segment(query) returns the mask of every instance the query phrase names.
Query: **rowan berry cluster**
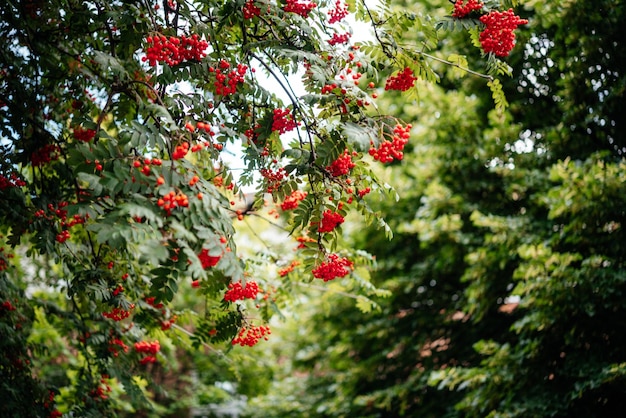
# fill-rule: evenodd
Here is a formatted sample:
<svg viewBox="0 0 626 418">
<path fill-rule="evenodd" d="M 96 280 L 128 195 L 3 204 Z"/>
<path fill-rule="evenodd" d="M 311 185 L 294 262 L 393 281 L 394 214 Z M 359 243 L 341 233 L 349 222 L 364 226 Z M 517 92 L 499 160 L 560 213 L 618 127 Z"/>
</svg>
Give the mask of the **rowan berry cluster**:
<svg viewBox="0 0 626 418">
<path fill-rule="evenodd" d="M 4 252 L 4 247 L 0 247 L 0 272 L 3 271 L 7 270 L 9 266 L 7 260 L 8 259 L 14 258 L 14 254 L 8 253 L 5 257 Z M 11 304 L 9 303 L 11 302 L 6 302 L 7 303 Z"/>
<path fill-rule="evenodd" d="M 330 173 L 333 177 L 337 177 L 348 174 L 351 169 L 355 167 L 355 163 L 352 161 L 352 157 L 358 154 L 355 152 L 351 153 L 346 149 L 341 155 L 326 168 Z"/>
<path fill-rule="evenodd" d="M 330 232 L 345 221 L 344 217 L 340 214 L 329 209 L 323 212 L 321 222 L 319 223 L 318 230 L 319 233 L 325 233 Z"/>
<path fill-rule="evenodd" d="M 211 267 L 214 267 L 218 263 L 221 258 L 221 255 L 216 256 L 212 256 L 210 255 L 208 250 L 206 249 L 202 249 L 202 251 L 198 254 L 198 258 L 200 261 L 203 268 L 203 269 L 207 269 Z"/>
<path fill-rule="evenodd" d="M 58 160 L 60 156 L 60 149 L 57 145 L 53 144 L 48 144 L 35 151 L 31 154 L 31 162 L 34 167 L 40 167 L 52 161 Z"/>
<path fill-rule="evenodd" d="M 191 145 L 187 142 L 183 142 L 182 144 L 176 146 L 173 152 L 172 153 L 172 159 L 175 160 L 183 159 L 187 154 Z"/>
<path fill-rule="evenodd" d="M 280 206 L 283 211 L 293 210 L 297 208 L 299 204 L 299 202 L 306 198 L 307 192 L 302 191 L 298 190 L 294 190 L 291 194 L 284 199 Z"/>
<path fill-rule="evenodd" d="M 236 93 L 237 85 L 244 83 L 244 77 L 248 69 L 246 65 L 242 64 L 238 64 L 236 69 L 233 69 L 227 72 L 227 71 L 231 66 L 227 61 L 221 60 L 218 65 L 218 68 L 210 67 L 208 72 L 215 73 L 216 80 L 214 83 L 217 95 L 227 96 Z"/>
<path fill-rule="evenodd" d="M 363 197 L 371 192 L 371 188 L 369 187 L 367 187 L 361 190 L 357 191 L 357 193 L 360 198 L 364 198 Z"/>
<path fill-rule="evenodd" d="M 73 128 L 73 135 L 75 139 L 81 142 L 85 142 L 86 143 L 92 141 L 96 134 L 96 131 L 93 129 L 85 128 L 82 126 L 77 126 Z"/>
<path fill-rule="evenodd" d="M 125 353 L 127 353 L 129 348 L 121 339 L 117 338 L 114 338 L 109 342 L 109 346 L 108 351 L 111 352 L 114 357 L 118 357 L 119 355 L 120 350 Z"/>
<path fill-rule="evenodd" d="M 290 265 L 278 271 L 280 277 L 283 277 L 287 275 L 293 271 L 301 263 L 297 260 L 293 260 L 290 264 Z"/>
<path fill-rule="evenodd" d="M 90 392 L 90 396 L 95 399 L 105 400 L 109 397 L 108 395 L 111 391 L 111 387 L 107 382 L 108 376 L 103 375 L 96 389 L 95 389 Z"/>
<path fill-rule="evenodd" d="M 157 204 L 158 206 L 163 208 L 168 216 L 170 216 L 175 208 L 180 207 L 189 207 L 189 201 L 187 195 L 180 191 L 176 192 L 175 191 L 171 191 L 158 199 Z"/>
<path fill-rule="evenodd" d="M 404 147 L 408 142 L 410 135 L 410 130 L 412 126 L 409 124 L 405 127 L 399 124 L 394 128 L 392 140 L 385 140 L 376 148 L 372 146 L 369 151 L 369 153 L 374 159 L 383 163 L 387 163 L 391 162 L 395 159 L 402 160 Z"/>
<path fill-rule="evenodd" d="M 68 220 L 67 215 L 67 210 L 63 208 L 68 206 L 70 202 L 64 201 L 57 204 L 56 206 L 52 204 L 48 204 L 47 209 L 48 209 L 48 213 L 43 209 L 37 210 L 34 214 L 35 217 L 45 219 L 52 222 L 57 222 L 61 229 L 60 233 L 56 235 L 56 242 L 63 243 L 71 237 L 69 230 L 68 229 L 78 224 L 83 224 L 86 222 L 87 216 L 83 216 L 76 214 Z"/>
<path fill-rule="evenodd" d="M 316 268 L 311 271 L 314 277 L 325 281 L 329 281 L 339 277 L 340 278 L 344 277 L 350 273 L 354 266 L 353 262 L 344 257 L 340 257 L 336 254 L 330 254 L 326 257 L 328 261 L 323 262 Z"/>
<path fill-rule="evenodd" d="M 414 76 L 414 72 L 409 67 L 405 67 L 403 71 L 399 72 L 394 76 L 389 77 L 386 82 L 385 90 L 390 90 L 405 91 L 414 86 L 417 79 L 418 78 Z"/>
<path fill-rule="evenodd" d="M 515 36 L 514 31 L 518 25 L 527 24 L 529 20 L 523 19 L 514 14 L 513 10 L 511 9 L 502 12 L 494 11 L 480 17 L 480 21 L 485 25 L 485 29 L 480 33 L 479 38 L 482 48 L 485 53 L 493 52 L 496 56 L 501 57 L 508 56 L 514 45 Z"/>
<path fill-rule="evenodd" d="M 451 17 L 458 18 L 464 18 L 470 13 L 475 10 L 480 10 L 485 5 L 481 1 L 477 0 L 457 0 L 454 5 L 454 10 Z"/>
<path fill-rule="evenodd" d="M 251 347 L 257 344 L 262 338 L 266 340 L 268 339 L 268 335 L 272 333 L 271 332 L 269 326 L 244 326 L 239 333 L 232 341 L 232 345 L 238 345 Z"/>
<path fill-rule="evenodd" d="M 244 19 L 251 19 L 256 16 L 256 17 L 260 16 L 261 12 L 261 9 L 255 5 L 255 0 L 247 0 L 242 9 Z"/>
<path fill-rule="evenodd" d="M 139 353 L 148 354 L 140 360 L 140 364 L 155 363 L 157 360 L 156 355 L 160 350 L 160 344 L 158 340 L 156 340 L 153 342 L 141 341 L 134 344 L 135 350 Z"/>
<path fill-rule="evenodd" d="M 309 14 L 313 9 L 317 7 L 317 4 L 313 2 L 296 0 L 286 0 L 286 3 L 283 9 L 285 12 L 289 12 L 297 14 L 305 18 L 307 18 Z"/>
<path fill-rule="evenodd" d="M 335 8 L 328 12 L 329 18 L 328 23 L 331 24 L 339 22 L 345 18 L 348 14 L 348 4 L 339 0 L 335 1 Z"/>
<path fill-rule="evenodd" d="M 332 46 L 340 44 L 346 44 L 350 41 L 349 40 L 352 35 L 352 33 L 348 32 L 346 32 L 341 34 L 339 33 L 333 33 L 333 35 L 329 41 L 328 39 L 328 44 Z"/>
<path fill-rule="evenodd" d="M 205 52 L 208 47 L 208 42 L 199 38 L 198 34 L 194 34 L 189 37 L 183 36 L 179 38 L 174 36 L 167 37 L 163 35 L 148 36 L 145 41 L 149 45 L 146 49 L 146 55 L 141 59 L 148 62 L 150 66 L 156 66 L 157 63 L 164 63 L 170 66 L 174 66 L 186 61 L 199 61 L 206 56 Z"/>
<path fill-rule="evenodd" d="M 141 171 L 144 175 L 148 176 L 152 173 L 151 166 L 162 166 L 162 161 L 157 158 L 151 159 L 146 157 L 143 161 L 137 160 L 133 161 L 133 166 L 137 169 Z"/>
<path fill-rule="evenodd" d="M 263 168 L 259 170 L 260 173 L 267 183 L 267 193 L 271 193 L 278 188 L 279 188 L 284 179 L 288 176 L 286 172 L 281 166 L 277 170 L 273 170 L 270 168 Z"/>
<path fill-rule="evenodd" d="M 19 178 L 16 173 L 11 173 L 10 177 L 6 177 L 2 175 L 0 175 L 0 191 L 9 188 L 18 187 L 22 187 L 26 186 L 26 182 Z"/>
<path fill-rule="evenodd" d="M 294 119 L 292 112 L 288 109 L 273 109 L 273 116 L 272 131 L 275 131 L 281 134 L 291 131 L 296 128 L 299 124 Z"/>
<path fill-rule="evenodd" d="M 226 292 L 224 296 L 224 300 L 230 302 L 234 302 L 238 300 L 251 299 L 256 299 L 257 296 L 260 290 L 258 284 L 254 281 L 247 281 L 243 286 L 241 282 L 230 283 Z"/>
<path fill-rule="evenodd" d="M 15 306 L 13 306 L 11 302 L 7 300 L 8 301 L 4 301 L 0 306 L 1 309 L 3 310 L 10 311 L 14 311 L 16 310 Z"/>
<path fill-rule="evenodd" d="M 117 322 L 121 321 L 127 318 L 131 315 L 131 311 L 134 307 L 136 305 L 132 304 L 131 303 L 129 311 L 125 309 L 118 307 L 114 307 L 111 311 L 107 312 L 103 312 L 102 315 L 107 318 L 111 319 Z"/>
</svg>

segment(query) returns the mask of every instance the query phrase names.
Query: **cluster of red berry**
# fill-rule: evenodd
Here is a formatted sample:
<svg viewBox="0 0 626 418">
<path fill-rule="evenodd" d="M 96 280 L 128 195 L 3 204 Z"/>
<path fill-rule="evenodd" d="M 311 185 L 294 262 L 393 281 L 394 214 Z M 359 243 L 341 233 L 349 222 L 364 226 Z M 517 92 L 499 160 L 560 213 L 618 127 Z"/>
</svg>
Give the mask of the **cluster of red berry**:
<svg viewBox="0 0 626 418">
<path fill-rule="evenodd" d="M 84 224 L 88 217 L 87 215 L 83 216 L 76 214 L 68 220 L 67 215 L 67 210 L 63 208 L 68 206 L 70 202 L 64 201 L 56 205 L 48 204 L 47 208 L 49 213 L 42 209 L 38 210 L 33 215 L 38 218 L 42 218 L 54 222 L 58 222 L 61 229 L 60 233 L 56 235 L 56 241 L 62 243 L 68 240 L 71 236 L 69 230 L 72 227 L 79 224 Z"/>
<path fill-rule="evenodd" d="M 211 267 L 214 267 L 218 263 L 221 258 L 221 255 L 216 256 L 212 256 L 210 255 L 208 250 L 206 249 L 202 249 L 202 251 L 198 254 L 198 258 L 200 261 L 203 268 L 203 269 L 207 269 Z"/>
<path fill-rule="evenodd" d="M 260 16 L 261 12 L 261 9 L 255 5 L 255 0 L 247 0 L 242 9 L 244 19 L 251 19 L 256 16 L 256 17 Z"/>
<path fill-rule="evenodd" d="M 139 353 L 143 353 L 148 354 L 140 360 L 140 364 L 153 363 L 157 362 L 156 355 L 160 350 L 160 344 L 158 340 L 156 340 L 153 342 L 141 341 L 134 344 L 135 350 Z"/>
<path fill-rule="evenodd" d="M 269 326 L 247 326 L 242 328 L 238 335 L 232 340 L 232 345 L 236 345 L 247 346 L 251 347 L 255 345 L 259 342 L 261 338 L 267 340 L 268 336 L 271 332 Z"/>
<path fill-rule="evenodd" d="M 330 254 L 326 257 L 328 261 L 323 262 L 316 268 L 312 270 L 312 273 L 315 278 L 322 279 L 326 282 L 338 278 L 344 277 L 350 273 L 354 266 L 353 262 L 344 257 L 340 257 L 336 254 Z"/>
<path fill-rule="evenodd" d="M 226 292 L 224 296 L 224 300 L 230 302 L 234 302 L 238 300 L 251 299 L 256 299 L 257 296 L 260 290 L 258 284 L 254 281 L 250 280 L 243 285 L 239 282 L 230 283 Z"/>
<path fill-rule="evenodd" d="M 340 214 L 329 209 L 323 212 L 321 222 L 319 223 L 318 230 L 319 233 L 325 233 L 330 232 L 345 221 L 344 217 Z"/>
<path fill-rule="evenodd" d="M 34 167 L 39 167 L 44 165 L 52 161 L 58 160 L 60 156 L 60 149 L 57 145 L 53 144 L 48 144 L 35 151 L 31 154 L 31 162 Z"/>
<path fill-rule="evenodd" d="M 278 272 L 280 277 L 283 277 L 287 275 L 293 271 L 301 263 L 297 260 L 293 260 L 290 264 L 290 265 L 286 267 L 279 270 Z"/>
<path fill-rule="evenodd" d="M 152 173 L 151 166 L 162 166 L 162 161 L 158 158 L 151 159 L 146 157 L 143 161 L 137 160 L 133 161 L 133 166 L 137 169 L 141 171 L 144 175 L 148 176 Z"/>
<path fill-rule="evenodd" d="M 451 17 L 458 18 L 464 18 L 470 13 L 475 10 L 480 10 L 485 5 L 481 1 L 477 0 L 457 0 L 454 5 L 454 10 Z M 467 1 L 467 3 L 464 2 Z"/>
<path fill-rule="evenodd" d="M 178 207 L 188 207 L 189 203 L 188 196 L 180 191 L 176 192 L 172 190 L 161 198 L 157 199 L 157 205 L 165 210 L 167 217 L 171 215 L 173 210 Z"/>
<path fill-rule="evenodd" d="M 299 202 L 306 198 L 307 192 L 302 191 L 298 190 L 294 190 L 291 194 L 284 199 L 280 206 L 283 211 L 293 210 L 297 208 L 299 204 Z"/>
<path fill-rule="evenodd" d="M 14 258 L 14 254 L 10 253 L 6 254 L 6 257 L 4 254 L 4 247 L 0 247 L 0 272 L 3 271 L 7 270 L 9 266 L 8 265 L 7 259 L 9 259 Z M 11 302 L 6 302 L 7 303 L 11 304 L 9 303 Z"/>
<path fill-rule="evenodd" d="M 121 339 L 117 338 L 113 338 L 109 343 L 109 346 L 108 351 L 111 352 L 114 357 L 118 357 L 120 350 L 124 352 L 125 353 L 127 353 L 129 348 Z"/>
<path fill-rule="evenodd" d="M 110 396 L 107 394 L 111 392 L 111 388 L 107 381 L 108 377 L 107 375 L 103 375 L 96 389 L 90 391 L 90 396 L 96 400 L 107 400 Z"/>
<path fill-rule="evenodd" d="M 372 146 L 369 151 L 369 153 L 374 159 L 384 163 L 392 162 L 395 159 L 402 160 L 404 147 L 408 142 L 412 125 L 409 124 L 405 127 L 399 124 L 394 128 L 392 140 L 385 140 L 376 148 Z"/>
<path fill-rule="evenodd" d="M 0 306 L 1 309 L 3 310 L 10 311 L 14 311 L 16 310 L 15 306 L 13 306 L 11 302 L 7 300 L 8 301 L 4 301 Z"/>
<path fill-rule="evenodd" d="M 329 41 L 328 39 L 328 44 L 332 46 L 340 44 L 346 44 L 350 41 L 349 40 L 352 35 L 350 32 L 346 32 L 341 34 L 337 33 L 333 33 L 333 35 Z"/>
<path fill-rule="evenodd" d="M 218 68 L 210 67 L 208 72 L 215 73 L 216 79 L 214 83 L 217 95 L 227 96 L 236 92 L 237 85 L 244 83 L 244 77 L 248 68 L 245 64 L 238 64 L 236 69 L 226 72 L 231 66 L 226 60 L 220 60 Z"/>
<path fill-rule="evenodd" d="M 331 24 L 339 22 L 345 18 L 348 14 L 348 4 L 339 0 L 335 1 L 335 8 L 328 12 L 329 18 L 328 23 Z"/>
<path fill-rule="evenodd" d="M 405 67 L 404 70 L 399 72 L 394 76 L 389 77 L 386 82 L 385 90 L 390 90 L 405 91 L 414 86 L 417 79 L 418 78 L 414 76 L 414 72 L 409 67 Z"/>
<path fill-rule="evenodd" d="M 131 304 L 129 310 L 126 310 L 122 308 L 118 307 L 114 307 L 111 311 L 107 312 L 103 312 L 102 315 L 107 318 L 111 319 L 118 322 L 129 317 L 131 314 L 130 310 L 134 309 L 134 304 Z"/>
<path fill-rule="evenodd" d="M 183 159 L 187 154 L 191 145 L 187 142 L 183 142 L 183 143 L 176 146 L 172 154 L 172 159 L 175 160 Z"/>
<path fill-rule="evenodd" d="M 518 25 L 527 24 L 529 20 L 523 19 L 514 14 L 513 10 L 511 9 L 502 12 L 494 11 L 480 17 L 480 21 L 485 25 L 485 29 L 480 33 L 479 38 L 482 48 L 485 53 L 493 52 L 496 56 L 503 57 L 508 56 L 514 45 L 515 36 L 514 31 Z"/>
<path fill-rule="evenodd" d="M 11 173 L 11 174 L 8 178 L 2 175 L 0 175 L 0 191 L 8 188 L 17 187 L 22 187 L 26 186 L 26 182 L 19 178 L 16 173 Z"/>
<path fill-rule="evenodd" d="M 357 155 L 356 151 L 351 153 L 346 149 L 341 155 L 326 168 L 332 176 L 337 177 L 348 174 L 351 169 L 355 167 L 355 163 L 352 161 L 352 157 Z"/>
<path fill-rule="evenodd" d="M 292 113 L 291 113 L 290 109 L 280 109 L 278 108 L 273 110 L 273 116 L 272 131 L 275 131 L 281 134 L 291 131 L 296 128 L 300 124 L 295 121 Z"/>
<path fill-rule="evenodd" d="M 313 2 L 296 0 L 286 0 L 286 3 L 283 9 L 285 12 L 289 12 L 297 14 L 305 18 L 307 18 L 309 14 L 313 9 L 317 7 L 317 4 Z"/>
<path fill-rule="evenodd" d="M 270 168 L 263 168 L 259 170 L 260 174 L 265 180 L 267 184 L 267 193 L 271 193 L 278 188 L 279 188 L 284 179 L 288 176 L 286 172 L 282 167 L 277 168 L 279 169 L 274 170 Z"/>
<path fill-rule="evenodd" d="M 73 135 L 75 139 L 81 142 L 85 142 L 85 143 L 89 142 L 95 137 L 96 133 L 97 132 L 93 129 L 85 128 L 82 126 L 77 126 L 73 128 Z"/>
<path fill-rule="evenodd" d="M 173 36 L 167 37 L 163 35 L 149 36 L 145 39 L 148 46 L 146 49 L 146 55 L 141 59 L 148 62 L 150 66 L 156 66 L 157 63 L 165 63 L 170 66 L 174 66 L 186 61 L 199 61 L 206 56 L 205 52 L 208 47 L 208 42 L 199 38 L 198 34 L 194 34 L 189 37 L 183 36 L 179 38 Z"/>
</svg>

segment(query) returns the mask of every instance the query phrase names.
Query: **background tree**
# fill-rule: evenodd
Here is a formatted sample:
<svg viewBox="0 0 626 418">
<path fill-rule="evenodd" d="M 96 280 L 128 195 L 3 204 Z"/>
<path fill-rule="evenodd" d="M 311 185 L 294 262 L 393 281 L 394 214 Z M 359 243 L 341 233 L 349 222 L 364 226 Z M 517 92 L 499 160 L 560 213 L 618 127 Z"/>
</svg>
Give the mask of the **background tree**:
<svg viewBox="0 0 626 418">
<path fill-rule="evenodd" d="M 354 234 L 355 245 L 374 254 L 379 268 L 371 277 L 375 285 L 392 291 L 389 298 L 378 300 L 380 311 L 365 315 L 345 299 L 337 298 L 330 309 L 323 305 L 295 326 L 301 327 L 289 349 L 294 350 L 287 385 L 277 384 L 281 394 L 254 400 L 259 416 L 289 416 L 304 411 L 304 416 L 561 417 L 619 416 L 624 406 L 624 342 L 623 337 L 624 279 L 623 123 L 624 52 L 619 46 L 623 33 L 624 6 L 619 2 L 526 2 L 520 13 L 530 24 L 517 34 L 526 47 L 514 50 L 508 60 L 515 77 L 503 85 L 510 107 L 501 117 L 490 109 L 492 99 L 484 94 L 483 80 L 468 76 L 459 81 L 448 67 L 443 68 L 441 87 L 419 86 L 419 99 L 414 106 L 398 106 L 391 99 L 387 106 L 403 111 L 403 119 L 414 122 L 413 147 L 401 164 L 387 170 L 403 199 L 396 203 L 379 203 L 396 235 L 389 243 L 375 230 Z M 472 62 L 486 58 L 471 47 L 456 51 Z M 278 403 L 283 399 L 299 399 L 299 404 Z M 443 2 L 431 2 L 431 7 L 451 7 Z M 278 409 L 264 407 L 266 401 L 283 407 Z M 403 41 L 414 44 L 412 32 Z M 418 7 L 401 2 L 402 7 Z"/>
</svg>

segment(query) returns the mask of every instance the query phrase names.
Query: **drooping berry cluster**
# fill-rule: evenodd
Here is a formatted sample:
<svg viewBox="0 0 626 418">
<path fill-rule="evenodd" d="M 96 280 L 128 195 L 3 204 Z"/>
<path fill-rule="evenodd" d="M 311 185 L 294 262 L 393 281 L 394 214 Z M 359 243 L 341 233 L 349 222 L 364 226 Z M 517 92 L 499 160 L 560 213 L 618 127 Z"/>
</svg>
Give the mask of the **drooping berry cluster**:
<svg viewBox="0 0 626 418">
<path fill-rule="evenodd" d="M 190 145 L 188 142 L 184 142 L 181 144 L 176 146 L 172 154 L 172 159 L 175 160 L 183 159 L 185 157 L 189 150 Z"/>
<path fill-rule="evenodd" d="M 119 355 L 120 350 L 125 353 L 127 353 L 129 349 L 129 348 L 121 339 L 117 338 L 113 338 L 109 343 L 109 346 L 108 351 L 111 352 L 114 357 L 118 357 Z"/>
<path fill-rule="evenodd" d="M 255 281 L 247 281 L 243 286 L 241 282 L 230 283 L 226 292 L 224 296 L 225 301 L 233 302 L 238 300 L 251 299 L 256 299 L 257 296 L 260 290 L 258 285 Z"/>
<path fill-rule="evenodd" d="M 317 7 L 317 4 L 313 2 L 296 0 L 286 0 L 286 3 L 283 9 L 285 12 L 289 12 L 297 14 L 305 18 L 307 18 L 309 14 L 313 9 Z"/>
<path fill-rule="evenodd" d="M 298 123 L 294 119 L 292 112 L 288 109 L 274 109 L 273 114 L 273 118 L 272 131 L 276 131 L 281 134 L 291 131 L 297 127 Z"/>
<path fill-rule="evenodd" d="M 301 263 L 297 260 L 293 260 L 290 264 L 290 265 L 286 267 L 279 270 L 278 272 L 280 277 L 283 277 L 294 271 L 297 266 Z"/>
<path fill-rule="evenodd" d="M 280 206 L 283 211 L 293 210 L 297 208 L 299 204 L 299 202 L 306 198 L 307 192 L 302 191 L 298 190 L 294 190 L 291 194 L 284 199 Z"/>
<path fill-rule="evenodd" d="M 356 156 L 356 152 L 351 153 L 346 149 L 337 159 L 330 164 L 330 166 L 326 167 L 332 176 L 337 177 L 348 174 L 351 169 L 355 167 L 355 163 L 352 161 L 352 157 Z"/>
<path fill-rule="evenodd" d="M 318 233 L 325 233 L 330 232 L 345 221 L 344 217 L 338 212 L 334 212 L 329 209 L 323 212 L 321 221 L 318 227 Z"/>
<path fill-rule="evenodd" d="M 354 266 L 353 262 L 344 257 L 340 257 L 336 254 L 330 254 L 326 257 L 328 261 L 323 262 L 316 268 L 311 271 L 314 277 L 325 281 L 329 281 L 339 277 L 339 278 L 344 277 L 350 273 Z"/>
<path fill-rule="evenodd" d="M 383 163 L 387 163 L 391 162 L 395 159 L 402 160 L 404 147 L 408 142 L 410 135 L 410 130 L 412 126 L 409 124 L 405 127 L 399 124 L 394 128 L 392 140 L 385 140 L 376 148 L 372 146 L 369 151 L 369 153 L 374 159 Z"/>
<path fill-rule="evenodd" d="M 158 340 L 153 341 L 155 342 L 141 341 L 134 344 L 135 350 L 139 353 L 148 354 L 140 360 L 140 364 L 155 363 L 157 360 L 156 355 L 160 350 L 160 344 Z"/>
<path fill-rule="evenodd" d="M 206 249 L 202 249 L 202 250 L 198 255 L 198 257 L 200 261 L 203 268 L 203 269 L 207 269 L 211 267 L 214 267 L 218 263 L 221 258 L 221 255 L 215 256 L 210 255 L 208 250 Z"/>
<path fill-rule="evenodd" d="M 348 14 L 348 4 L 339 0 L 335 1 L 335 8 L 328 12 L 329 18 L 328 23 L 331 24 L 339 22 L 343 20 Z"/>
<path fill-rule="evenodd" d="M 341 34 L 337 33 L 334 33 L 330 40 L 328 40 L 328 44 L 332 46 L 340 44 L 347 44 L 349 40 L 352 35 L 352 33 L 348 32 L 346 32 Z"/>
<path fill-rule="evenodd" d="M 414 76 L 414 72 L 409 67 L 405 67 L 405 69 L 399 72 L 394 76 L 389 77 L 386 82 L 385 90 L 390 90 L 405 91 L 414 86 L 417 79 L 418 78 Z"/>
<path fill-rule="evenodd" d="M 511 9 L 502 12 L 494 11 L 480 17 L 480 21 L 485 25 L 485 29 L 480 33 L 479 38 L 482 48 L 485 53 L 493 52 L 496 56 L 501 57 L 508 56 L 514 45 L 515 36 L 514 31 L 518 25 L 527 24 L 529 20 L 523 19 L 514 14 L 513 10 Z"/>
<path fill-rule="evenodd" d="M 26 186 L 26 182 L 19 178 L 16 173 L 11 173 L 9 177 L 6 177 L 0 174 L 0 191 L 9 188 L 18 187 L 22 187 Z"/>
<path fill-rule="evenodd" d="M 457 0 L 454 5 L 454 10 L 451 17 L 460 18 L 464 18 L 470 13 L 475 10 L 480 10 L 485 5 L 481 1 L 477 0 Z"/>
<path fill-rule="evenodd" d="M 172 190 L 161 198 L 157 199 L 157 205 L 165 210 L 167 217 L 171 215 L 173 210 L 178 207 L 188 207 L 189 203 L 188 196 L 180 191 L 176 192 Z"/>
<path fill-rule="evenodd" d="M 52 161 L 57 161 L 60 157 L 60 149 L 57 145 L 53 144 L 48 144 L 35 151 L 31 154 L 31 162 L 34 167 L 40 167 Z"/>
<path fill-rule="evenodd" d="M 259 170 L 260 174 L 265 180 L 267 184 L 267 193 L 271 193 L 280 187 L 283 181 L 286 179 L 287 175 L 286 171 L 281 166 L 275 170 L 268 168 L 263 168 Z"/>
<path fill-rule="evenodd" d="M 232 345 L 238 345 L 251 347 L 257 344 L 262 338 L 266 340 L 268 339 L 267 335 L 271 334 L 269 326 L 244 326 L 239 333 L 232 341 Z"/>
<path fill-rule="evenodd" d="M 131 315 L 131 311 L 134 307 L 134 304 L 131 304 L 129 310 L 124 309 L 120 307 L 114 307 L 111 311 L 105 312 L 102 313 L 103 316 L 107 318 L 111 319 L 117 322 L 122 321 L 122 320 L 127 318 Z"/>
<path fill-rule="evenodd" d="M 34 214 L 35 218 L 44 219 L 57 224 L 61 230 L 56 236 L 56 242 L 63 243 L 68 240 L 71 236 L 69 229 L 76 225 L 85 223 L 88 217 L 87 215 L 83 216 L 76 214 L 68 219 L 67 216 L 67 209 L 64 209 L 70 204 L 66 200 L 57 204 L 56 206 L 52 204 L 48 204 L 47 208 L 47 212 L 43 209 L 37 210 Z"/>
<path fill-rule="evenodd" d="M 85 142 L 85 143 L 89 142 L 95 137 L 96 133 L 97 132 L 93 129 L 85 128 L 82 126 L 76 126 L 73 130 L 73 135 L 75 139 L 81 142 Z"/>
<path fill-rule="evenodd" d="M 215 73 L 216 80 L 214 83 L 216 95 L 227 96 L 236 93 L 237 85 L 243 83 L 245 75 L 248 69 L 246 65 L 239 63 L 236 69 L 228 70 L 231 66 L 227 61 L 221 60 L 219 63 L 218 68 L 210 67 L 208 72 Z"/>
<path fill-rule="evenodd" d="M 251 19 L 256 16 L 256 17 L 260 16 L 261 12 L 261 9 L 255 5 L 255 0 L 247 0 L 242 9 L 244 19 Z"/>
<path fill-rule="evenodd" d="M 208 47 L 208 42 L 199 38 L 198 34 L 194 34 L 189 37 L 183 36 L 179 38 L 174 36 L 167 37 L 163 35 L 147 36 L 146 41 L 147 45 L 146 54 L 142 59 L 144 62 L 148 62 L 150 66 L 155 66 L 159 63 L 164 63 L 170 66 L 174 66 L 186 61 L 199 61 L 206 56 L 205 52 Z"/>
<path fill-rule="evenodd" d="M 152 166 L 162 166 L 162 161 L 158 158 L 151 159 L 146 157 L 143 161 L 139 160 L 135 160 L 132 166 L 139 170 L 143 175 L 150 176 L 152 173 Z"/>
</svg>

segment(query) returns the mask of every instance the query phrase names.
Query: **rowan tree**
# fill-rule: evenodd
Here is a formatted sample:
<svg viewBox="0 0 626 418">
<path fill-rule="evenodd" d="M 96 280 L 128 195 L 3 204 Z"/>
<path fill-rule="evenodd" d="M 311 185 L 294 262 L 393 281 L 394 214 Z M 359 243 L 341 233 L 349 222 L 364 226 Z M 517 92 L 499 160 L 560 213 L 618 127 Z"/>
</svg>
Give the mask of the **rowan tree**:
<svg viewBox="0 0 626 418">
<path fill-rule="evenodd" d="M 114 414 L 148 408 L 151 396 L 146 381 L 160 365 L 174 359 L 176 347 L 191 349 L 254 345 L 271 335 L 267 320 L 294 291 L 289 276 L 296 269 L 310 280 L 357 280 L 354 270 L 373 262 L 364 252 L 339 246 L 342 222 L 351 212 L 392 232 L 364 197 L 369 193 L 395 199 L 394 189 L 379 180 L 372 167 L 401 160 L 413 125 L 376 109 L 376 97 L 387 93 L 401 100 L 414 100 L 421 86 L 440 80 L 434 64 L 454 66 L 480 79 L 491 92 L 498 110 L 506 105 L 497 76 L 508 75 L 503 59 L 514 45 L 513 29 L 526 22 L 509 10 L 515 1 L 472 3 L 471 12 L 463 13 L 465 2 L 460 0 L 436 17 L 364 2 L 287 0 L 189 1 L 55 1 L 26 0 L 4 2 L 1 7 L 0 33 L 5 41 L 0 49 L 0 130 L 3 158 L 0 169 L 0 271 L 2 348 L 11 354 L 1 360 L 3 415 L 42 416 Z M 271 254 L 264 262 L 282 267 L 274 279 L 256 275 L 255 261 L 239 255 L 234 224 L 251 216 L 263 216 L 293 241 L 294 254 Z M 466 30 L 485 56 L 484 68 L 469 69 L 463 56 L 439 57 L 436 46 L 450 30 Z M 192 288 L 203 301 L 201 308 L 176 309 L 175 298 Z M 421 45 L 406 46 L 395 41 L 408 29 L 423 33 Z M 353 25 L 371 28 L 371 36 L 359 39 Z M 54 371 L 40 359 L 53 359 Z"/>
</svg>

